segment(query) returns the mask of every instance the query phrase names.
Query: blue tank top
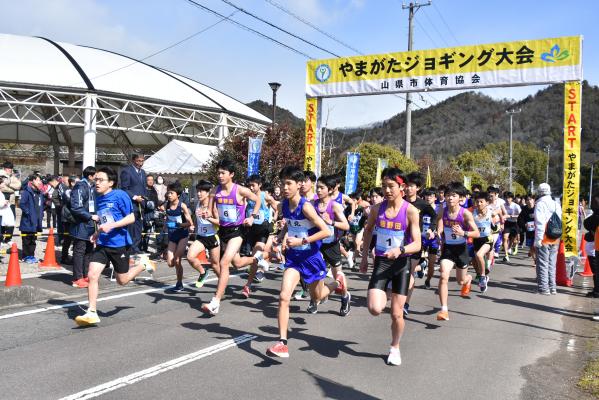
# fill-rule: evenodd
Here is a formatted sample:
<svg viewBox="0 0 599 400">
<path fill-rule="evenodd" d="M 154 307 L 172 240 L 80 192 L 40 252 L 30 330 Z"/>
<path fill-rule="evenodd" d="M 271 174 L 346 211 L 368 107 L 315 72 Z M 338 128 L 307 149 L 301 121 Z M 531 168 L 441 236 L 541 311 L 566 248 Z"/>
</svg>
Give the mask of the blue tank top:
<svg viewBox="0 0 599 400">
<path fill-rule="evenodd" d="M 288 235 L 297 238 L 306 238 L 316 233 L 318 229 L 312 222 L 307 219 L 303 213 L 303 207 L 306 202 L 306 199 L 302 197 L 296 209 L 291 211 L 289 207 L 289 203 L 288 199 L 284 199 L 282 205 L 282 212 L 287 224 Z M 286 253 L 286 257 L 294 261 L 302 261 L 311 256 L 319 253 L 319 250 L 321 246 L 321 240 L 307 244 L 301 245 L 296 247 L 288 248 Z"/>
<path fill-rule="evenodd" d="M 261 191 L 260 194 L 260 200 L 261 204 L 258 213 L 259 217 L 255 219 L 253 223 L 256 225 L 264 224 L 270 222 L 270 212 L 268 204 L 266 204 L 265 193 Z M 248 200 L 246 210 L 246 218 L 250 216 L 252 213 L 255 205 L 255 201 Z"/>
</svg>

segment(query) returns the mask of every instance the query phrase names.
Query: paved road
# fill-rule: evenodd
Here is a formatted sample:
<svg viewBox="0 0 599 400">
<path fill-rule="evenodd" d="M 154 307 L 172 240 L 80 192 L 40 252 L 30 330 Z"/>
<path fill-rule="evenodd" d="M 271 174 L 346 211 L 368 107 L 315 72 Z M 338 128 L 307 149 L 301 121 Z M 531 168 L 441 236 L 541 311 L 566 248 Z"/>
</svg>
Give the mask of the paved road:
<svg viewBox="0 0 599 400">
<path fill-rule="evenodd" d="M 365 307 L 367 276 L 349 272 L 353 291 L 353 312 L 346 318 L 338 317 L 339 301 L 335 297 L 321 307 L 317 316 L 305 313 L 307 302 L 293 302 L 289 340 L 291 357 L 287 361 L 265 357 L 265 349 L 277 338 L 276 315 L 281 273 L 271 272 L 248 301 L 239 295 L 243 278 L 231 278 L 232 285 L 217 317 L 207 318 L 199 312 L 201 301 L 209 301 L 215 282 L 177 294 L 165 292 L 162 286 L 172 283 L 172 272 L 163 267 L 159 274 L 161 283 L 137 283 L 100 296 L 124 295 L 98 303 L 102 321 L 100 327 L 81 329 L 75 327 L 73 317 L 83 311 L 78 307 L 63 307 L 69 300 L 51 300 L 54 309 L 23 315 L 23 311 L 39 309 L 35 307 L 4 310 L 0 312 L 0 397 L 8 399 L 55 399 L 73 395 L 78 398 L 99 394 L 106 399 L 147 399 L 168 396 L 179 399 L 230 399 L 234 398 L 295 399 L 331 398 L 336 399 L 514 399 L 520 397 L 527 383 L 522 370 L 560 350 L 566 337 L 587 338 L 575 331 L 573 321 L 588 321 L 590 310 L 571 307 L 571 298 L 579 293 L 571 289 L 561 290 L 557 297 L 535 295 L 534 271 L 528 260 L 517 257 L 512 265 L 497 264 L 487 293 L 481 295 L 475 287 L 469 300 L 460 298 L 457 283 L 450 283 L 450 321 L 441 323 L 435 320 L 438 303 L 435 291 L 420 289 L 415 292 L 402 343 L 403 366 L 391 368 L 384 363 L 390 337 L 389 316 L 371 317 Z M 82 291 L 67 289 L 62 276 L 36 278 L 36 282 L 47 288 L 83 300 Z M 196 276 L 188 268 L 188 283 Z M 114 289 L 114 284 L 107 281 L 102 286 Z"/>
</svg>

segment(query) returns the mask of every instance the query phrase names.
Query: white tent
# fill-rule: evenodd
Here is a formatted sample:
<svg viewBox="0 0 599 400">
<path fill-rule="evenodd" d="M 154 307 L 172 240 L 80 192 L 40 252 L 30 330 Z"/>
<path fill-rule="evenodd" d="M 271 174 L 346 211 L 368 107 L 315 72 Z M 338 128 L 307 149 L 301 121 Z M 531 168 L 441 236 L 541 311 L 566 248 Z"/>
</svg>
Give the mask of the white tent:
<svg viewBox="0 0 599 400">
<path fill-rule="evenodd" d="M 176 140 L 172 140 L 165 146 L 146 160 L 143 167 L 147 173 L 166 174 L 196 174 L 202 172 L 206 164 L 211 158 L 217 147 L 213 146 L 194 143 Z"/>
</svg>

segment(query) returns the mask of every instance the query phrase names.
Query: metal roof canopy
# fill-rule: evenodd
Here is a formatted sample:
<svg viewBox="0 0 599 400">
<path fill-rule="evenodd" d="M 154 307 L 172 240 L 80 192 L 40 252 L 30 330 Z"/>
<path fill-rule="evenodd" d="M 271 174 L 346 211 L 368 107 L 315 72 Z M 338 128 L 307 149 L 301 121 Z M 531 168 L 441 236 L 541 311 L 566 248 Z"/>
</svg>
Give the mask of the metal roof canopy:
<svg viewBox="0 0 599 400">
<path fill-rule="evenodd" d="M 0 59 L 3 63 L 0 78 L 0 141 L 11 143 L 50 144 L 56 147 L 83 145 L 83 166 L 95 165 L 95 147 L 118 147 L 127 156 L 135 150 L 165 145 L 174 137 L 194 143 L 217 145 L 228 135 L 242 133 L 249 130 L 262 133 L 272 121 L 242 103 L 218 91 L 182 76 L 109 51 L 57 42 L 41 38 L 0 34 Z"/>
</svg>

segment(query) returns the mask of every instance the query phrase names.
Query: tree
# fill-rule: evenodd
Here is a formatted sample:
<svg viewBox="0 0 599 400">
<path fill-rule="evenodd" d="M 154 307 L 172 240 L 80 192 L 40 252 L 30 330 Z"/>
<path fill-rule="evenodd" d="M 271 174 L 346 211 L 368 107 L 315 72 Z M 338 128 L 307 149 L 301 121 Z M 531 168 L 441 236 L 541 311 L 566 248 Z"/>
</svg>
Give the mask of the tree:
<svg viewBox="0 0 599 400">
<path fill-rule="evenodd" d="M 259 172 L 266 182 L 274 183 L 278 181 L 278 173 L 285 165 L 296 165 L 303 169 L 304 161 L 304 131 L 297 127 L 290 127 L 287 123 L 277 126 L 273 132 L 269 127 L 264 135 L 260 159 Z M 206 176 L 212 181 L 216 175 L 216 164 L 225 157 L 235 161 L 237 168 L 236 181 L 243 182 L 247 176 L 248 152 L 249 138 L 259 136 L 256 132 L 249 131 L 243 134 L 229 137 L 224 141 L 222 148 L 218 150 L 207 166 Z"/>
<path fill-rule="evenodd" d="M 369 190 L 375 186 L 377 167 L 377 159 L 381 158 L 389 160 L 387 165 L 400 168 L 405 174 L 419 169 L 417 164 L 395 148 L 375 143 L 362 143 L 351 151 L 360 153 L 360 164 L 358 176 L 358 186 L 364 190 Z M 346 157 L 342 158 L 344 164 Z M 345 165 L 343 165 L 342 170 L 345 170 Z"/>
</svg>

